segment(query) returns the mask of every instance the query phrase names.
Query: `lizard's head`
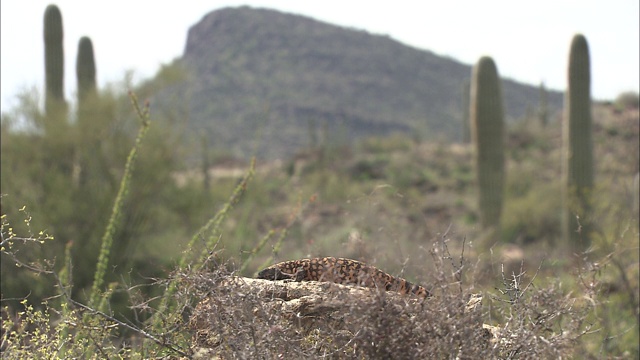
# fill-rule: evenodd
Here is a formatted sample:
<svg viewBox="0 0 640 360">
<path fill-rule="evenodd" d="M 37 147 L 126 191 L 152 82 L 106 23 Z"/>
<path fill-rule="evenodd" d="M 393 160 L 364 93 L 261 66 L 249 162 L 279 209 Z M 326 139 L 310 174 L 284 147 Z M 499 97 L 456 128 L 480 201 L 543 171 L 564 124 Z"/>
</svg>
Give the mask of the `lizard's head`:
<svg viewBox="0 0 640 360">
<path fill-rule="evenodd" d="M 267 268 L 265 269 L 264 269 L 259 272 L 257 277 L 260 279 L 275 280 L 279 280 L 277 279 L 276 278 L 278 273 L 275 268 Z"/>
</svg>

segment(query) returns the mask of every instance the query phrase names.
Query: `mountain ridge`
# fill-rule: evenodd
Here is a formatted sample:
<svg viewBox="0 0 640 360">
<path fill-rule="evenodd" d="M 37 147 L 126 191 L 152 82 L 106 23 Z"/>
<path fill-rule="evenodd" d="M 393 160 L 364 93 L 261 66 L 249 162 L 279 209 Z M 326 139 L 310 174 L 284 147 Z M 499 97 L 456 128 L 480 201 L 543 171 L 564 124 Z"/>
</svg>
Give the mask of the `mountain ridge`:
<svg viewBox="0 0 640 360">
<path fill-rule="evenodd" d="M 188 106 L 194 128 L 207 132 L 212 144 L 222 146 L 236 155 L 244 156 L 256 152 L 266 157 L 289 156 L 298 149 L 309 145 L 310 134 L 322 132 L 327 139 L 346 142 L 372 135 L 385 135 L 393 132 L 414 133 L 422 138 L 458 141 L 462 139 L 463 85 L 471 77 L 471 67 L 456 60 L 406 45 L 387 36 L 336 26 L 303 16 L 284 13 L 275 10 L 242 6 L 211 11 L 189 29 L 184 55 L 178 61 L 190 75 L 178 92 L 189 95 Z M 522 117 L 526 111 L 538 106 L 539 88 L 503 79 L 503 95 L 507 117 L 511 119 Z M 548 109 L 553 112 L 562 106 L 562 93 L 548 90 Z"/>
</svg>

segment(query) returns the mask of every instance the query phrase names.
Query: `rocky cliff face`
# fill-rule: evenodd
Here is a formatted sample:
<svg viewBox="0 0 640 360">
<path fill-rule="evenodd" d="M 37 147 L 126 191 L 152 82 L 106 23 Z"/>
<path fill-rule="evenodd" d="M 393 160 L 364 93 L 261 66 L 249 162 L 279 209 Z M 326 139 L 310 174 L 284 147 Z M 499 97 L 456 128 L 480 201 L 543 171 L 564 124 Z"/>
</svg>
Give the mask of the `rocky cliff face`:
<svg viewBox="0 0 640 360">
<path fill-rule="evenodd" d="M 270 10 L 242 7 L 221 9 L 210 13 L 190 29 L 184 54 L 181 60 L 191 74 L 183 93 L 189 95 L 188 102 L 191 115 L 197 127 L 210 129 L 212 143 L 224 145 L 235 153 L 247 155 L 256 149 L 268 157 L 290 155 L 295 149 L 309 145 L 310 133 L 321 132 L 329 139 L 345 142 L 369 135 L 383 135 L 391 132 L 416 133 L 425 138 L 445 138 L 454 141 L 462 138 L 462 85 L 471 75 L 471 67 L 450 59 L 404 45 L 388 37 L 331 25 L 308 18 Z M 505 81 L 504 90 L 507 115 L 515 118 L 523 115 L 527 107 L 536 107 L 538 96 L 538 88 Z M 560 93 L 549 93 L 549 101 L 551 109 L 560 107 L 562 99 Z"/>
</svg>

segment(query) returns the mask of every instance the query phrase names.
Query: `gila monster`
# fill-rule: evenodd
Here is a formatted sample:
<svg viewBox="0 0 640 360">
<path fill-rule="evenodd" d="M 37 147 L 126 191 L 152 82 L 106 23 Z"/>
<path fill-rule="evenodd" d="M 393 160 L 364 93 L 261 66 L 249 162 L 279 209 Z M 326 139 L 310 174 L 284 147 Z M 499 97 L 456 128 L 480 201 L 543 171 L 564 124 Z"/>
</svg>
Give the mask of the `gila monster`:
<svg viewBox="0 0 640 360">
<path fill-rule="evenodd" d="M 291 279 L 297 281 L 321 281 L 342 284 L 352 284 L 372 288 L 378 288 L 390 291 L 396 291 L 403 294 L 412 293 L 425 298 L 430 296 L 429 291 L 421 286 L 413 284 L 402 278 L 394 277 L 374 267 L 355 260 L 344 258 L 325 257 L 321 258 L 294 260 L 277 263 L 263 270 L 258 273 L 258 279 L 276 280 Z"/>
</svg>

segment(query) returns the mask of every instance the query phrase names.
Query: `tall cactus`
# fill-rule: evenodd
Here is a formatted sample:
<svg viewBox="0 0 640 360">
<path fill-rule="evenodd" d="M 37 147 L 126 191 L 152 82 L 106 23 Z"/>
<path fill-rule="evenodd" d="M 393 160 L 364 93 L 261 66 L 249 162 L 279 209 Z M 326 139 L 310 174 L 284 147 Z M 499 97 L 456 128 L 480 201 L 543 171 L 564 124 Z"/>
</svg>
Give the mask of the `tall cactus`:
<svg viewBox="0 0 640 360">
<path fill-rule="evenodd" d="M 471 143 L 470 124 L 469 118 L 470 100 L 470 82 L 469 78 L 465 78 L 462 85 L 462 106 L 463 110 L 462 125 L 462 141 L 465 145 Z"/>
<path fill-rule="evenodd" d="M 541 82 L 539 88 L 539 98 L 538 113 L 538 117 L 541 127 L 545 127 L 549 124 L 548 94 L 544 82 Z"/>
<path fill-rule="evenodd" d="M 90 121 L 99 110 L 94 107 L 98 106 L 96 100 L 97 91 L 96 82 L 96 70 L 92 43 L 89 37 L 82 37 L 78 44 L 78 51 L 76 61 L 77 91 L 78 102 L 77 113 L 77 123 L 80 136 L 76 139 L 77 143 L 76 156 L 78 157 L 76 163 L 76 169 L 78 169 L 77 183 L 83 188 L 88 182 L 92 168 L 95 170 L 99 158 L 94 144 L 98 139 L 95 138 L 95 125 Z"/>
<path fill-rule="evenodd" d="M 586 249 L 590 244 L 589 234 L 591 230 L 589 215 L 591 205 L 590 197 L 594 182 L 592 130 L 591 102 L 590 93 L 590 63 L 588 43 L 583 35 L 577 34 L 572 39 L 569 57 L 568 74 L 568 85 L 565 96 L 563 127 L 563 193 L 564 205 L 563 228 L 565 242 L 574 249 Z"/>
<path fill-rule="evenodd" d="M 79 107 L 90 96 L 96 94 L 96 69 L 92 42 L 89 37 L 83 36 L 80 40 L 78 46 L 78 52 L 76 62 L 76 69 L 77 81 L 78 97 Z"/>
<path fill-rule="evenodd" d="M 46 88 L 45 97 L 45 111 L 48 117 L 52 118 L 60 116 L 59 112 L 66 109 L 66 105 L 64 99 L 64 65 L 62 17 L 59 8 L 55 5 L 51 4 L 46 8 L 44 16 L 44 32 L 45 54 L 45 84 Z"/>
<path fill-rule="evenodd" d="M 479 59 L 473 70 L 471 88 L 471 102 L 470 115 L 473 140 L 476 148 L 475 152 L 477 179 L 479 190 L 479 204 L 480 220 L 483 228 L 499 230 L 502 208 L 505 177 L 504 160 L 504 113 L 500 82 L 496 66 L 491 58 L 486 56 Z"/>
</svg>

